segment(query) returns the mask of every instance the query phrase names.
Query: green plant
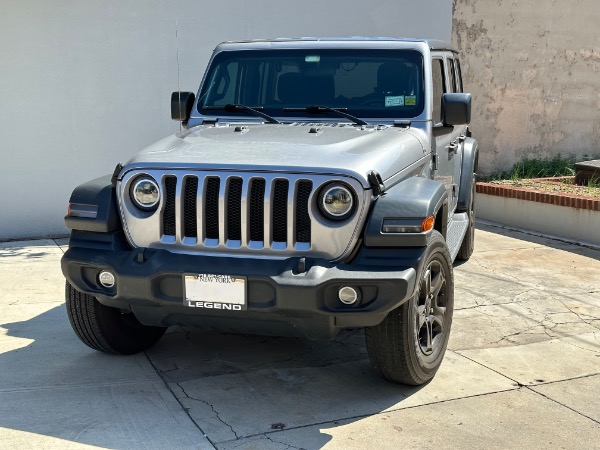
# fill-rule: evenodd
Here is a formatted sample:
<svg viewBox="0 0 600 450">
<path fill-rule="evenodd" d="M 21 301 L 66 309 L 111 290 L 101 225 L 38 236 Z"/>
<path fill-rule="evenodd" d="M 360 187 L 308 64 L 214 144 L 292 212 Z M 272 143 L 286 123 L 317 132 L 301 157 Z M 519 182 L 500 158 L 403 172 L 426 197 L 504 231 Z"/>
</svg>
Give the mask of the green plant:
<svg viewBox="0 0 600 450">
<path fill-rule="evenodd" d="M 514 165 L 511 174 L 511 179 L 538 178 L 575 175 L 574 165 L 576 161 L 574 156 L 563 158 L 560 154 L 552 158 L 536 159 L 526 159 Z"/>
<path fill-rule="evenodd" d="M 552 177 L 565 176 L 573 176 L 575 173 L 575 162 L 600 158 L 600 154 L 596 154 L 592 156 L 585 154 L 578 158 L 574 155 L 563 157 L 560 154 L 551 158 L 547 157 L 543 158 L 526 158 L 513 165 L 512 169 L 505 171 L 501 171 L 495 172 L 480 178 L 484 181 L 511 180 Z M 600 183 L 600 180 L 595 181 Z"/>
<path fill-rule="evenodd" d="M 600 177 L 598 176 L 592 176 L 588 181 L 587 186 L 590 188 L 600 188 Z"/>
</svg>

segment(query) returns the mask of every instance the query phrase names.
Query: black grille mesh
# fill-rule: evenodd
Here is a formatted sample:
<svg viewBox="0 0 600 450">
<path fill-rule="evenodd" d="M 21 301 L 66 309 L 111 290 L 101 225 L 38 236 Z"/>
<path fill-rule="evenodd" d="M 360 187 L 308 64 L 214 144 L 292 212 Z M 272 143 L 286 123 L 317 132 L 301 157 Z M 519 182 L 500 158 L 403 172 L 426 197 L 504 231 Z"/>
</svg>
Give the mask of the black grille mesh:
<svg viewBox="0 0 600 450">
<path fill-rule="evenodd" d="M 176 231 L 175 216 L 175 201 L 177 178 L 174 176 L 167 176 L 164 178 L 166 195 L 163 217 L 163 230 L 164 235 L 175 236 Z"/>
<path fill-rule="evenodd" d="M 272 211 L 272 239 L 276 242 L 287 242 L 287 199 L 289 184 L 288 180 L 277 179 L 274 184 L 274 189 Z"/>
<path fill-rule="evenodd" d="M 183 204 L 184 218 L 184 228 L 183 232 L 185 237 L 197 237 L 197 201 L 198 179 L 197 177 L 187 177 L 185 181 Z"/>
<path fill-rule="evenodd" d="M 298 184 L 298 189 L 296 195 L 296 242 L 309 243 L 311 242 L 311 222 L 308 210 L 308 202 L 310 194 L 312 190 L 312 181 L 300 181 Z"/>
<path fill-rule="evenodd" d="M 207 179 L 205 200 L 206 198 L 205 209 L 205 223 L 206 237 L 210 239 L 219 239 L 219 216 L 218 212 L 219 206 L 219 199 L 220 179 L 215 177 L 211 177 Z"/>
<path fill-rule="evenodd" d="M 229 240 L 241 240 L 241 210 L 242 188 L 242 178 L 231 178 L 229 181 L 229 186 L 227 198 L 227 232 Z"/>
<path fill-rule="evenodd" d="M 250 240 L 255 241 L 264 241 L 264 205 L 265 183 L 265 179 L 254 179 L 251 184 L 250 191 L 250 202 L 249 206 L 250 218 L 249 224 L 250 228 L 249 233 Z"/>
</svg>

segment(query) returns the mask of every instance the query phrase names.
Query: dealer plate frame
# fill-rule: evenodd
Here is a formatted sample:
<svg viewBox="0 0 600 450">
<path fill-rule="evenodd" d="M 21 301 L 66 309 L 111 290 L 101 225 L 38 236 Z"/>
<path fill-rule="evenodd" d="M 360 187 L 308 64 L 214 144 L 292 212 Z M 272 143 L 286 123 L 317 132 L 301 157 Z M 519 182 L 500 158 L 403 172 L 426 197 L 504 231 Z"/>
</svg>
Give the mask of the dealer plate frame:
<svg viewBox="0 0 600 450">
<path fill-rule="evenodd" d="M 247 309 L 247 277 L 221 274 L 193 273 L 185 273 L 183 276 L 183 305 L 189 307 L 215 310 L 238 311 L 243 311 Z"/>
</svg>

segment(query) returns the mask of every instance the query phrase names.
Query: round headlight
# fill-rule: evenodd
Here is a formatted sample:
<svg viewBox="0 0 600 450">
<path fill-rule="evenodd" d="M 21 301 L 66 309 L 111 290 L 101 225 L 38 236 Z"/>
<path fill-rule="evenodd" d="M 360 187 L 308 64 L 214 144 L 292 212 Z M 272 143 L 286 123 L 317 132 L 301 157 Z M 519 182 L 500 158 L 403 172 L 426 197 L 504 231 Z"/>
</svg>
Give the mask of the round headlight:
<svg viewBox="0 0 600 450">
<path fill-rule="evenodd" d="M 322 212 L 327 218 L 335 220 L 342 220 L 348 218 L 354 211 L 354 195 L 352 189 L 341 183 L 332 183 L 325 186 L 321 191 L 319 197 L 319 206 Z"/>
<path fill-rule="evenodd" d="M 155 180 L 148 176 L 141 176 L 135 180 L 131 185 L 131 197 L 135 206 L 145 211 L 155 210 L 160 200 L 160 190 Z"/>
</svg>

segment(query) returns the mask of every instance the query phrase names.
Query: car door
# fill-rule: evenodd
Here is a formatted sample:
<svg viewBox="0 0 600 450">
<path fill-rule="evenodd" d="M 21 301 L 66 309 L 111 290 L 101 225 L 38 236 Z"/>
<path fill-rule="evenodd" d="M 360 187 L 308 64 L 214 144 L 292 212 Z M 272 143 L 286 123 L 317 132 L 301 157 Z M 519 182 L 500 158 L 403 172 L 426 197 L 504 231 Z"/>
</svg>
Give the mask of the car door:
<svg viewBox="0 0 600 450">
<path fill-rule="evenodd" d="M 457 200 L 459 195 L 460 184 L 462 170 L 463 154 L 463 144 L 466 137 L 467 129 L 467 124 L 463 125 L 454 125 L 452 132 L 452 139 L 450 143 L 451 147 L 454 148 L 453 164 L 454 170 L 453 181 L 455 194 Z M 446 60 L 446 65 L 449 75 L 448 79 L 450 92 L 462 93 L 462 81 L 460 77 L 458 58 L 452 53 L 448 53 Z"/>
<path fill-rule="evenodd" d="M 445 126 L 442 121 L 441 100 L 444 93 L 457 92 L 456 70 L 452 53 L 446 52 L 432 54 L 433 109 L 433 132 L 435 140 L 436 158 L 434 179 L 444 183 L 448 194 L 449 212 L 453 213 L 456 207 L 459 192 L 461 167 L 462 163 L 462 136 L 466 131 L 464 126 Z"/>
</svg>

